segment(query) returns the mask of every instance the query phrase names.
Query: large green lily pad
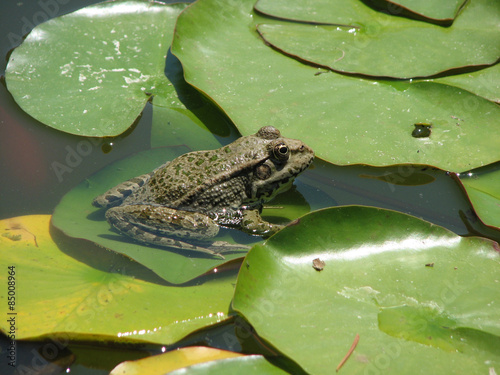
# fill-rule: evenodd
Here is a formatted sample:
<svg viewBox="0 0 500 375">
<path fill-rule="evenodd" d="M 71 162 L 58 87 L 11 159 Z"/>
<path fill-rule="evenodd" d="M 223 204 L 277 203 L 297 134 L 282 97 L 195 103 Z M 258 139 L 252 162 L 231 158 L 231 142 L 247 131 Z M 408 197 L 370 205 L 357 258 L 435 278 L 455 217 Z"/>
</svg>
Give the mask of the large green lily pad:
<svg viewBox="0 0 500 375">
<path fill-rule="evenodd" d="M 500 6 L 485 0 L 478 0 L 467 6 L 455 24 L 449 28 L 426 24 L 376 11 L 364 5 L 358 0 L 340 0 L 333 4 L 327 0 L 307 3 L 311 10 L 306 15 L 301 8 L 305 5 L 275 2 L 271 6 L 267 0 L 260 0 L 255 7 L 260 10 L 264 8 L 266 13 L 277 17 L 312 22 L 323 22 L 338 23 L 350 25 L 345 27 L 294 23 L 257 25 L 260 35 L 273 47 L 289 55 L 314 64 L 342 72 L 355 73 L 370 76 L 406 78 L 423 77 L 466 66 L 488 65 L 495 64 L 500 56 L 500 40 L 498 26 L 500 15 Z M 353 14 L 344 18 L 341 9 L 349 9 Z"/>
<path fill-rule="evenodd" d="M 341 370 L 347 373 L 420 374 L 437 373 L 488 373 L 489 368 L 500 369 L 500 289 L 498 278 L 500 267 L 499 247 L 497 243 L 479 238 L 462 238 L 445 229 L 401 213 L 368 207 L 349 206 L 313 212 L 301 218 L 297 225 L 289 227 L 272 237 L 263 245 L 257 245 L 248 253 L 239 274 L 232 307 L 251 324 L 262 339 L 300 365 L 309 374 L 333 373 L 350 348 L 357 334 L 361 337 L 354 351 Z"/>
<path fill-rule="evenodd" d="M 54 225 L 70 237 L 81 238 L 89 240 L 116 252 L 127 256 L 142 264 L 170 283 L 180 284 L 186 282 L 211 270 L 233 259 L 241 258 L 246 252 L 240 251 L 224 254 L 225 259 L 220 259 L 214 256 L 184 250 L 159 248 L 142 245 L 112 231 L 104 216 L 104 210 L 93 207 L 91 203 L 94 198 L 123 181 L 150 171 L 189 150 L 182 148 L 162 148 L 146 151 L 112 164 L 84 181 L 67 194 L 63 198 L 55 209 L 52 221 Z M 227 232 L 234 232 L 235 236 L 240 232 L 227 230 L 220 240 L 235 243 L 235 241 Z M 257 240 L 241 235 L 240 239 L 247 242 Z"/>
<path fill-rule="evenodd" d="M 170 97 L 176 93 L 164 74 L 166 55 L 171 42 L 175 19 L 188 4 L 165 4 L 143 0 L 120 0 L 96 4 L 38 25 L 12 53 L 6 71 L 7 86 L 17 103 L 34 118 L 56 129 L 73 134 L 89 136 L 113 136 L 125 132 L 139 115 L 152 94 Z"/>
<path fill-rule="evenodd" d="M 265 18 L 252 11 L 253 1 L 222 0 L 200 0 L 184 11 L 178 18 L 172 51 L 183 63 L 186 80 L 208 96 L 228 114 L 243 135 L 252 134 L 264 124 L 273 124 L 289 137 L 300 139 L 313 148 L 319 157 L 337 164 L 350 164 L 389 165 L 401 163 L 427 164 L 451 171 L 465 171 L 500 160 L 500 149 L 495 138 L 490 136 L 498 130 L 500 110 L 497 105 L 462 89 L 432 82 L 400 82 L 379 80 L 375 81 L 345 76 L 331 72 L 317 75 L 321 70 L 305 65 L 266 46 L 255 31 L 256 25 L 270 22 L 269 18 Z M 411 136 L 415 123 L 433 123 L 432 134 L 427 138 L 415 138 Z M 458 126 L 456 118 L 464 119 Z M 278 25 L 285 22 L 273 21 Z"/>
<path fill-rule="evenodd" d="M 67 339 L 130 342 L 152 342 L 166 345 L 174 343 L 191 332 L 226 319 L 228 307 L 233 293 L 234 276 L 219 277 L 198 286 L 182 287 L 163 286 L 156 283 L 145 281 L 146 277 L 137 277 L 141 267 L 129 261 L 115 259 L 114 270 L 107 272 L 89 266 L 67 255 L 58 248 L 49 234 L 50 216 L 29 216 L 7 219 L 0 222 L 0 266 L 4 270 L 1 280 L 5 286 L 9 266 L 15 267 L 16 291 L 17 297 L 14 310 L 17 322 L 16 339 L 38 338 L 48 336 L 55 342 L 66 346 Z M 5 335 L 10 329 L 7 319 L 1 319 L 0 329 Z M 0 301 L 7 307 L 7 287 L 0 290 Z"/>
<path fill-rule="evenodd" d="M 321 67 L 325 67 L 340 72 L 370 76 L 403 78 L 428 77 L 448 70 L 469 66 L 494 64 L 500 56 L 500 36 L 498 29 L 484 28 L 472 33 L 469 27 L 459 28 L 458 20 L 452 31 L 436 26 L 422 27 L 420 22 L 396 18 L 376 27 L 367 26 L 359 28 L 291 23 L 287 24 L 260 24 L 257 28 L 263 39 L 272 47 L 288 55 Z M 413 48 L 409 51 L 407 47 L 410 42 Z M 500 19 L 500 13 L 496 19 Z"/>
<path fill-rule="evenodd" d="M 430 0 L 401 0 L 397 1 L 379 0 L 337 0 L 333 3 L 326 0 L 303 1 L 293 0 L 258 0 L 255 5 L 255 9 L 261 13 L 273 17 L 298 21 L 322 24 L 348 25 L 360 27 L 371 25 L 383 25 L 401 15 L 402 6 L 409 10 L 413 9 L 413 13 L 419 13 L 428 19 L 427 21 L 440 19 L 444 21 L 456 15 L 457 11 L 466 1 L 460 0 L 445 0 L 437 2 Z M 495 27 L 494 18 L 490 18 L 491 14 L 482 13 L 482 9 L 494 13 L 498 8 L 498 4 L 482 0 L 466 3 L 470 7 L 481 7 L 475 10 L 481 12 L 483 17 L 486 16 L 485 20 L 493 21 L 493 23 L 477 25 L 470 24 L 471 28 L 487 26 Z M 368 5 L 374 5 L 380 9 L 380 12 Z M 423 8 L 427 8 L 427 15 L 423 14 Z M 432 26 L 425 23 L 420 23 L 424 27 Z M 468 15 L 473 19 L 475 15 Z M 412 20 L 401 20 L 405 22 Z M 428 13 L 433 12 L 434 16 Z"/>
</svg>

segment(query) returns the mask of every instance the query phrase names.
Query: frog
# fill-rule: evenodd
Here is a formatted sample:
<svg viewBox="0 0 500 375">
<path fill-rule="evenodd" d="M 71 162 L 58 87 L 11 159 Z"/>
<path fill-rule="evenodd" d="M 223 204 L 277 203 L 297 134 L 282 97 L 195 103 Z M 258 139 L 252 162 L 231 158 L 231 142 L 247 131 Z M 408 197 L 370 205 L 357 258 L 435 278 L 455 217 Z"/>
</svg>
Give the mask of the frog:
<svg viewBox="0 0 500 375">
<path fill-rule="evenodd" d="M 241 137 L 229 144 L 214 150 L 188 152 L 160 166 L 151 172 L 125 181 L 95 198 L 92 203 L 96 207 L 107 209 L 104 216 L 112 228 L 122 234 L 144 244 L 201 252 L 224 259 L 223 252 L 239 250 L 248 250 L 248 246 L 231 244 L 213 239 L 218 235 L 220 228 L 233 228 L 254 236 L 268 237 L 283 229 L 284 225 L 268 222 L 261 217 L 263 205 L 290 187 L 296 177 L 310 166 L 314 158 L 314 151 L 300 140 L 284 138 L 278 129 L 272 126 L 263 126 L 254 134 Z"/>
</svg>

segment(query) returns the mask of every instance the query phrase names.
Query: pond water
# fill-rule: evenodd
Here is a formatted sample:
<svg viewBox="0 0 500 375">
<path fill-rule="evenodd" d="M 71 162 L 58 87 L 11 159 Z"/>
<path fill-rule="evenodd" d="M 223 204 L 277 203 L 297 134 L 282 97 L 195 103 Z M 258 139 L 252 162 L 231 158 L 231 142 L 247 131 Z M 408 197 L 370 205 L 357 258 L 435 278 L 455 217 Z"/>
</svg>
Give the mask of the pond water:
<svg viewBox="0 0 500 375">
<path fill-rule="evenodd" d="M 149 148 L 152 122 L 152 109 L 149 103 L 133 128 L 121 136 L 111 139 L 87 139 L 59 132 L 45 126 L 32 118 L 19 108 L 3 84 L 0 88 L 0 173 L 2 180 L 0 187 L 0 219 L 37 214 L 51 214 L 63 196 L 81 182 L 110 163 Z M 378 168 L 363 166 L 334 166 L 317 159 L 312 167 L 296 180 L 297 191 L 312 209 L 343 205 L 365 205 L 391 209 L 410 214 L 447 228 L 460 235 L 481 233 L 492 238 L 497 234 L 478 222 L 465 195 L 453 177 L 443 171 L 421 166 L 401 166 Z M 5 56 L 33 26 L 55 16 L 63 14 L 97 2 L 93 1 L 74 0 L 70 1 L 53 0 L 26 3 L 9 1 L 2 4 L 0 28 L 0 52 Z M 106 344 L 102 346 L 87 342 L 75 342 L 68 345 L 64 354 L 76 356 L 76 363 L 70 367 L 72 374 L 106 374 L 113 365 L 127 359 L 139 358 L 150 353 L 158 353 L 166 349 L 156 345 L 131 346 Z M 232 331 L 232 325 L 228 324 L 186 339 L 182 345 L 198 342 L 204 342 L 217 347 L 228 347 L 220 340 L 221 332 Z M 36 357 L 33 353 L 43 347 L 43 343 L 18 343 L 19 360 L 30 364 Z M 68 361 L 67 357 L 50 364 L 55 368 L 43 374 L 65 371 Z M 224 144 L 234 141 L 233 137 L 217 137 Z M 0 75 L 5 73 L 6 58 L 0 64 Z M 2 348 L 7 342 L 6 337 L 1 337 Z M 236 273 L 238 269 L 234 267 L 229 272 Z M 226 133 L 234 133 L 234 129 L 228 129 Z M 1 357 L 0 362 L 1 367 L 5 358 Z M 242 350 L 232 346 L 231 350 Z"/>
</svg>

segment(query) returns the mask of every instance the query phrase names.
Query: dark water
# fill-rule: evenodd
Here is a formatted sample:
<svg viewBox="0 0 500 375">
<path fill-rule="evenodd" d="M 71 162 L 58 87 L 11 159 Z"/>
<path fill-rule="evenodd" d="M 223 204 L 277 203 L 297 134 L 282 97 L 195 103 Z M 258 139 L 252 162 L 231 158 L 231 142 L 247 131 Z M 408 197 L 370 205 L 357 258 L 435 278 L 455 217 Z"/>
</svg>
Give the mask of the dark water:
<svg viewBox="0 0 500 375">
<path fill-rule="evenodd" d="M 2 83 L 0 90 L 0 219 L 24 215 L 51 214 L 62 196 L 86 178 L 115 160 L 149 148 L 152 113 L 149 103 L 133 129 L 120 137 L 112 139 L 87 139 L 59 132 L 45 126 L 20 110 Z M 304 173 L 297 181 L 297 188 L 313 209 L 338 205 L 360 204 L 392 209 L 411 214 L 447 228 L 461 235 L 481 233 L 494 238 L 496 233 L 486 228 L 477 220 L 465 196 L 454 178 L 443 171 L 419 166 L 402 166 L 379 168 L 360 166 L 339 167 L 317 160 L 312 169 Z M 50 356 L 48 342 L 40 343 L 18 343 L 19 361 L 27 366 L 37 365 L 46 374 L 64 372 L 69 364 L 76 358 L 76 362 L 70 368 L 72 374 L 107 374 L 113 363 L 161 352 L 162 347 L 145 345 L 135 347 L 115 345 L 96 346 L 92 343 L 66 343 L 57 351 L 59 355 L 46 361 L 42 355 Z M 7 56 L 10 50 L 20 43 L 22 36 L 38 23 L 97 2 L 86 0 L 53 0 L 24 2 L 7 0 L 0 5 L 0 54 Z M 235 329 L 229 324 L 185 340 L 185 345 L 198 342 L 240 351 L 242 347 L 229 347 L 217 341 L 218 334 Z M 14 373 L 5 364 L 5 351 L 9 341 L 1 337 L 0 374 Z M 7 57 L 0 64 L 0 75 L 5 73 Z M 68 166 L 62 174 L 58 164 Z M 102 361 L 102 366 L 93 366 L 89 363 Z M 104 357 L 114 359 L 105 362 Z"/>
</svg>

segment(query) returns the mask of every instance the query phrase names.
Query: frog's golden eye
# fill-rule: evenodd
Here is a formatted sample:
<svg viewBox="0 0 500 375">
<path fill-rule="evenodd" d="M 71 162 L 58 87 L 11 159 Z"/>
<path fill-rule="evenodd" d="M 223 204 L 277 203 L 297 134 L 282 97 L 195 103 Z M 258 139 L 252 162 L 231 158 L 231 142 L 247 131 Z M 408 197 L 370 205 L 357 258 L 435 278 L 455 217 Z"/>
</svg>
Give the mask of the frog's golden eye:
<svg viewBox="0 0 500 375">
<path fill-rule="evenodd" d="M 289 156 L 289 149 L 287 145 L 283 143 L 277 143 L 279 144 L 275 145 L 273 152 L 275 157 L 279 160 L 285 161 L 283 160 L 288 160 Z"/>
</svg>

